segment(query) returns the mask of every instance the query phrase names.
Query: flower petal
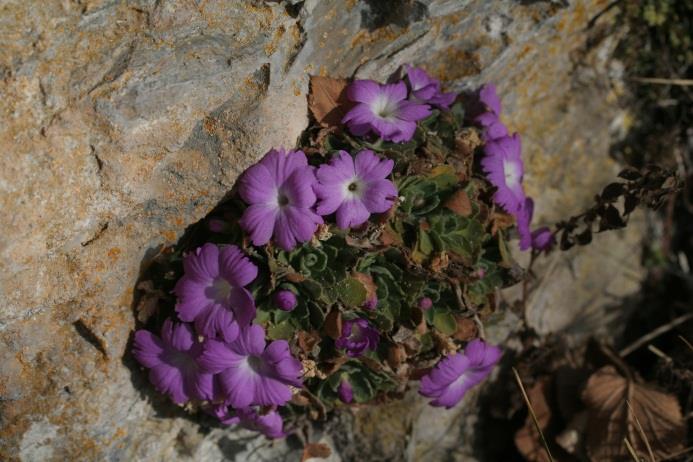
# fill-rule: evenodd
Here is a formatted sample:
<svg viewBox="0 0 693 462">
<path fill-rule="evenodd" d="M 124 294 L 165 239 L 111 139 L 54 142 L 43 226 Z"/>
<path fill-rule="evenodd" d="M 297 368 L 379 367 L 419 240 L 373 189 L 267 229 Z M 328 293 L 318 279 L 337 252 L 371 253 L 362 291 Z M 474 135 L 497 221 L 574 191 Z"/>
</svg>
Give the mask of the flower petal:
<svg viewBox="0 0 693 462">
<path fill-rule="evenodd" d="M 203 345 L 203 353 L 198 357 L 197 362 L 200 367 L 204 372 L 215 374 L 231 367 L 235 367 L 245 360 L 245 356 L 237 354 L 233 351 L 223 342 L 210 339 L 206 339 Z"/>
<path fill-rule="evenodd" d="M 394 161 L 391 159 L 380 159 L 372 150 L 361 150 L 356 156 L 354 163 L 354 172 L 358 178 L 368 182 L 376 181 L 384 179 L 391 173 L 394 166 Z"/>
<path fill-rule="evenodd" d="M 383 179 L 368 184 L 363 196 L 361 200 L 369 213 L 383 213 L 390 209 L 398 193 L 396 188 L 391 181 Z"/>
<path fill-rule="evenodd" d="M 381 93 L 381 86 L 379 83 L 372 80 L 356 80 L 350 84 L 347 90 L 347 95 L 350 100 L 363 103 L 370 103 L 379 97 Z"/>
<path fill-rule="evenodd" d="M 366 222 L 369 218 L 370 214 L 362 201 L 358 199 L 350 199 L 343 202 L 338 209 L 336 213 L 336 220 L 337 224 L 340 228 L 345 229 L 358 226 Z"/>
<path fill-rule="evenodd" d="M 307 167 L 296 169 L 287 179 L 281 189 L 288 199 L 291 206 L 303 208 L 308 208 L 313 206 L 316 200 L 316 196 L 313 187 L 316 182 L 315 175 L 312 168 Z"/>
<path fill-rule="evenodd" d="M 164 344 L 168 345 L 174 349 L 180 351 L 186 351 L 190 350 L 195 342 L 195 335 L 191 325 L 187 323 L 175 323 L 169 318 L 163 323 L 161 335 Z"/>
<path fill-rule="evenodd" d="M 256 204 L 247 208 L 239 221 L 239 225 L 249 234 L 254 245 L 259 246 L 267 244 L 272 236 L 273 231 L 279 210 L 279 207 Z"/>
<path fill-rule="evenodd" d="M 232 289 L 229 295 L 229 302 L 235 315 L 235 319 L 241 327 L 247 326 L 254 320 L 256 313 L 256 308 L 254 300 L 251 294 L 247 289 L 237 287 Z"/>
<path fill-rule="evenodd" d="M 163 363 L 162 362 L 161 355 L 164 353 L 165 347 L 161 339 L 154 334 L 146 330 L 139 330 L 135 332 L 133 346 L 133 355 L 138 362 L 144 367 L 151 368 Z"/>
<path fill-rule="evenodd" d="M 226 393 L 226 401 L 235 408 L 242 408 L 251 405 L 254 401 L 255 383 L 260 378 L 246 366 L 244 367 L 234 367 L 226 369 L 220 373 L 220 379 Z"/>
<path fill-rule="evenodd" d="M 245 286 L 252 282 L 257 277 L 258 269 L 256 265 L 252 263 L 248 257 L 235 245 L 221 247 L 219 262 L 221 276 L 234 286 L 239 287 Z"/>
<path fill-rule="evenodd" d="M 415 122 L 423 119 L 427 117 L 431 114 L 431 110 L 429 106 L 425 104 L 422 104 L 415 102 L 406 101 L 401 103 L 398 109 L 397 113 L 397 117 L 402 120 L 410 122 Z"/>
<path fill-rule="evenodd" d="M 175 309 L 180 319 L 187 322 L 193 322 L 212 302 L 206 293 L 211 284 L 211 280 L 201 282 L 185 274 L 178 280 L 173 292 L 177 295 L 178 299 Z"/>
<path fill-rule="evenodd" d="M 149 378 L 152 383 L 158 391 L 169 396 L 175 403 L 180 404 L 187 402 L 189 398 L 184 389 L 182 375 L 180 370 L 167 364 L 162 364 L 150 369 Z"/>
<path fill-rule="evenodd" d="M 244 201 L 249 204 L 259 204 L 272 202 L 276 197 L 278 186 L 276 179 L 265 165 L 259 163 L 252 166 L 245 171 L 241 177 L 239 183 L 239 194 Z"/>
<path fill-rule="evenodd" d="M 219 273 L 218 264 L 218 260 L 219 250 L 216 244 L 208 243 L 198 248 L 193 252 L 189 253 L 183 258 L 183 264 L 185 275 L 199 281 L 206 281 L 211 280 L 217 277 Z"/>
<path fill-rule="evenodd" d="M 265 348 L 265 331 L 260 325 L 251 325 L 241 330 L 238 338 L 230 345 L 232 350 L 241 355 L 261 355 Z"/>
</svg>

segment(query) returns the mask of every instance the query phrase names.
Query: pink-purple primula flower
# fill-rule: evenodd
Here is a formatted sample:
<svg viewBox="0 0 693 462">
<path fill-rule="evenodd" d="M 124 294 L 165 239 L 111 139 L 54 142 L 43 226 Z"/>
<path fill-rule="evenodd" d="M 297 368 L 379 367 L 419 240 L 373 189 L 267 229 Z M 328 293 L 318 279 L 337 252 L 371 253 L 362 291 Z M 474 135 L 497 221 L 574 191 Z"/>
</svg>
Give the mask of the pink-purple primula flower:
<svg viewBox="0 0 693 462">
<path fill-rule="evenodd" d="M 527 197 L 524 202 L 519 212 L 516 217 L 517 223 L 517 228 L 520 239 L 519 244 L 520 250 L 525 251 L 532 247 L 532 237 L 530 228 L 532 217 L 533 217 L 534 203 L 531 198 Z"/>
<path fill-rule="evenodd" d="M 252 407 L 232 410 L 225 405 L 215 408 L 214 414 L 219 418 L 220 422 L 226 425 L 232 425 L 239 424 L 243 427 L 250 430 L 257 431 L 272 439 L 285 437 L 287 435 L 283 430 L 283 421 L 281 416 L 274 406 L 256 409 Z"/>
<path fill-rule="evenodd" d="M 176 284 L 174 291 L 178 298 L 176 310 L 181 321 L 194 322 L 199 335 L 231 341 L 238 335 L 239 327 L 248 326 L 254 318 L 256 310 L 253 297 L 245 287 L 256 278 L 258 269 L 239 248 L 233 245 L 220 247 L 215 244 L 207 243 L 185 256 L 183 262 L 184 274 Z"/>
<path fill-rule="evenodd" d="M 397 189 L 387 177 L 392 171 L 394 163 L 391 159 L 382 159 L 369 150 L 363 150 L 357 154 L 355 158 L 345 151 L 339 151 L 328 164 L 321 165 L 317 171 L 318 183 L 314 186 L 319 200 L 316 210 L 318 214 L 325 216 L 336 212 L 336 222 L 339 227 L 345 229 L 358 226 L 366 222 L 372 213 L 382 213 L 388 211 L 397 197 Z"/>
<path fill-rule="evenodd" d="M 492 84 L 486 84 L 479 90 L 479 113 L 474 117 L 474 121 L 483 128 L 483 134 L 486 141 L 497 139 L 508 135 L 508 131 L 506 127 L 500 119 L 501 107 L 501 103 L 496 91 L 496 87 Z"/>
<path fill-rule="evenodd" d="M 341 401 L 347 404 L 351 403 L 353 400 L 353 389 L 351 384 L 347 378 L 342 378 L 338 387 L 338 396 Z"/>
<path fill-rule="evenodd" d="M 335 346 L 339 349 L 344 349 L 349 357 L 357 357 L 363 355 L 368 350 L 374 351 L 377 347 L 379 342 L 379 332 L 369 324 L 367 320 L 363 319 L 355 319 L 353 320 L 347 320 L 343 322 L 341 337 L 335 341 Z"/>
<path fill-rule="evenodd" d="M 163 324 L 160 337 L 146 330 L 137 330 L 134 337 L 133 355 L 140 364 L 149 369 L 149 376 L 150 380 L 158 391 L 169 396 L 175 402 L 181 404 L 193 399 L 210 399 L 212 394 L 212 375 L 201 370 L 197 362 L 202 350 L 191 325 L 186 323 L 175 323 L 168 319 Z"/>
<path fill-rule="evenodd" d="M 420 394 L 433 399 L 430 404 L 434 406 L 443 406 L 449 409 L 460 402 L 466 392 L 471 388 L 484 380 L 499 361 L 502 353 L 500 348 L 489 345 L 482 340 L 476 339 L 468 344 L 463 353 L 459 352 L 449 355 L 440 361 L 429 374 L 421 378 Z"/>
<path fill-rule="evenodd" d="M 288 290 L 278 290 L 274 295 L 273 300 L 276 307 L 284 311 L 291 311 L 295 308 L 297 304 L 297 300 L 296 295 L 292 291 Z"/>
<path fill-rule="evenodd" d="M 520 211 L 526 200 L 522 183 L 524 172 L 524 168 L 521 156 L 521 143 L 519 135 L 516 134 L 487 142 L 485 148 L 486 156 L 480 161 L 488 180 L 497 188 L 494 198 L 495 202 L 499 204 L 509 213 L 515 215 Z"/>
<path fill-rule="evenodd" d="M 402 81 L 392 84 L 383 84 L 370 80 L 356 80 L 347 88 L 347 95 L 350 100 L 357 103 L 343 118 L 342 122 L 346 124 L 354 135 L 361 136 L 373 132 L 385 141 L 404 142 L 411 140 L 416 128 L 416 122 L 427 117 L 431 113 L 429 105 L 407 100 L 407 85 Z"/>
<path fill-rule="evenodd" d="M 534 203 L 531 198 L 527 198 L 517 216 L 517 227 L 520 240 L 520 250 L 524 251 L 531 248 L 538 251 L 548 251 L 555 243 L 555 239 L 551 230 L 547 227 L 542 227 L 531 231 L 530 229 L 534 208 Z"/>
<path fill-rule="evenodd" d="M 249 234 L 254 245 L 259 246 L 266 244 L 273 236 L 276 243 L 285 250 L 291 250 L 299 243 L 310 240 L 322 220 L 312 209 L 316 199 L 313 187 L 315 180 L 313 168 L 308 165 L 306 155 L 301 151 L 285 151 L 282 149 L 269 151 L 262 160 L 248 169 L 241 177 L 239 189 L 240 196 L 249 206 L 244 212 L 238 224 Z"/>
<path fill-rule="evenodd" d="M 289 386 L 302 387 L 301 379 L 302 367 L 299 361 L 292 357 L 286 340 L 276 340 L 266 346 L 264 329 L 258 325 L 252 325 L 242 329 L 235 341 L 229 343 L 212 340 L 205 341 L 204 350 L 198 361 L 201 367 L 208 372 L 220 375 L 221 387 L 226 397 L 226 403 L 238 409 L 254 405 L 282 405 L 291 399 L 292 393 Z"/>
<path fill-rule="evenodd" d="M 541 227 L 532 231 L 532 248 L 538 251 L 542 251 L 547 252 L 555 245 L 555 238 L 553 233 L 550 228 L 546 227 Z"/>
<path fill-rule="evenodd" d="M 439 81 L 431 77 L 425 70 L 407 65 L 405 67 L 407 78 L 411 91 L 411 99 L 432 105 L 442 109 L 448 109 L 450 105 L 454 102 L 457 96 L 456 93 L 445 93 L 441 91 L 441 86 Z"/>
</svg>

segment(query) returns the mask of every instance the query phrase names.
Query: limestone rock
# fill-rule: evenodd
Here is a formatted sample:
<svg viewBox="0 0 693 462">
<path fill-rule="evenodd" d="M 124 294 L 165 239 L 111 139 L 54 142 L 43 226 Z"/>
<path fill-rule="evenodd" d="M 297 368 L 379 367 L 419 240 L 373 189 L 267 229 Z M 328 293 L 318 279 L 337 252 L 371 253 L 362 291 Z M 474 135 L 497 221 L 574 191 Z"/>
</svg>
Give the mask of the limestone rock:
<svg viewBox="0 0 693 462">
<path fill-rule="evenodd" d="M 421 64 L 455 90 L 471 89 L 488 80 L 499 84 L 506 122 L 523 136 L 529 192 L 537 199 L 538 221 L 550 221 L 581 209 L 617 169 L 608 156 L 609 126 L 616 116 L 607 82 L 614 31 L 605 39 L 600 30 L 612 27 L 609 13 L 590 23 L 607 6 L 607 0 L 553 1 L 516 1 L 404 0 L 395 9 L 375 0 L 229 1 L 90 0 L 70 1 L 9 0 L 0 5 L 0 146 L 0 226 L 0 460 L 248 460 L 296 458 L 298 453 L 284 442 L 270 443 L 241 430 L 205 429 L 153 392 L 127 352 L 135 321 L 132 304 L 137 275 L 162 245 L 174 243 L 187 226 L 204 217 L 232 186 L 239 173 L 272 146 L 292 146 L 307 123 L 306 100 L 308 74 L 384 79 L 402 63 Z M 409 409 L 409 425 L 392 432 L 395 439 L 413 431 L 411 442 L 394 441 L 384 457 L 393 460 L 430 455 L 432 461 L 450 450 L 454 460 L 473 460 L 473 450 L 452 417 Z M 566 311 L 592 297 L 603 305 L 603 292 L 588 285 L 563 302 Z M 639 231 L 633 228 L 631 241 L 609 240 L 613 258 L 630 259 Z M 426 440 L 435 432 L 451 432 L 432 450 Z M 605 272 L 588 253 L 595 277 Z M 374 443 L 377 433 L 357 436 Z M 464 415 L 473 415 L 470 398 Z M 626 271 L 622 266 L 608 269 L 609 273 Z M 368 429 L 353 423 L 354 432 Z"/>
</svg>

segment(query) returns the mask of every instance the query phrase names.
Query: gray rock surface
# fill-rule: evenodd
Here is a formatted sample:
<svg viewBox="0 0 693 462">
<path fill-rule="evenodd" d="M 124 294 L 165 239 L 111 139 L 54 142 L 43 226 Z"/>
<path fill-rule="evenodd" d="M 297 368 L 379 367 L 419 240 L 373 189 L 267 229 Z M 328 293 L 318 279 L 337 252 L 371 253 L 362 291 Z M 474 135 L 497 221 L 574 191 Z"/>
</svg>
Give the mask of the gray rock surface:
<svg viewBox="0 0 693 462">
<path fill-rule="evenodd" d="M 206 432 L 152 392 L 126 353 L 135 322 L 131 303 L 139 271 L 162 245 L 174 243 L 188 226 L 204 217 L 232 186 L 239 173 L 273 146 L 292 146 L 307 123 L 306 99 L 308 74 L 382 79 L 403 63 L 421 64 L 455 90 L 473 88 L 487 80 L 499 84 L 507 124 L 522 134 L 527 165 L 526 188 L 537 200 L 537 222 L 549 222 L 580 210 L 618 169 L 607 153 L 613 132 L 622 118 L 613 103 L 619 92 L 618 76 L 610 58 L 619 33 L 612 24 L 612 11 L 591 22 L 607 5 L 608 1 L 402 0 L 395 8 L 375 0 L 308 0 L 301 2 L 154 0 L 9 0 L 0 4 L 0 226 L 0 460 L 147 460 L 298 460 L 300 452 L 235 429 Z M 529 322 L 546 332 L 566 331 L 575 320 L 553 322 L 551 312 L 577 313 L 587 305 L 598 313 L 613 302 L 604 294 L 626 295 L 637 281 L 639 226 L 602 238 L 587 253 L 558 255 L 538 269 L 544 277 L 530 304 Z M 359 443 L 360 453 L 386 460 L 476 460 L 470 439 L 476 395 L 472 393 L 458 409 L 445 412 L 431 410 L 415 399 L 377 409 L 363 409 L 342 422 L 340 441 Z M 496 340 L 504 340 L 520 321 L 506 318 L 492 333 Z M 347 461 L 356 454 L 335 442 Z M 604 249 L 616 264 L 605 265 Z"/>
</svg>

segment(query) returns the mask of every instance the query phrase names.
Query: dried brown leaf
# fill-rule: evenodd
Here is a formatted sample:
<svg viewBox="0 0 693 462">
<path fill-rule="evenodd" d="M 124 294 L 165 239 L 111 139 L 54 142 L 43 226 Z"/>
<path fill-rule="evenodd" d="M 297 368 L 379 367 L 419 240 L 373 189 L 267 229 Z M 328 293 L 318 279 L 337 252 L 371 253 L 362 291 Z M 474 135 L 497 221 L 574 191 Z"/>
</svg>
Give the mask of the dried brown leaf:
<svg viewBox="0 0 693 462">
<path fill-rule="evenodd" d="M 326 316 L 323 327 L 326 334 L 335 340 L 341 337 L 342 331 L 342 319 L 341 312 L 335 308 Z"/>
<path fill-rule="evenodd" d="M 299 331 L 297 335 L 297 343 L 299 347 L 304 354 L 308 356 L 313 354 L 313 351 L 316 345 L 318 345 L 321 339 L 320 334 L 316 331 Z"/>
<path fill-rule="evenodd" d="M 323 443 L 309 443 L 305 445 L 302 457 L 301 462 L 305 462 L 313 458 L 322 458 L 320 459 L 328 458 L 332 452 L 329 446 Z"/>
<path fill-rule="evenodd" d="M 310 76 L 310 94 L 308 98 L 308 107 L 318 123 L 322 126 L 329 127 L 338 126 L 348 110 L 353 105 L 348 99 L 346 95 L 346 89 L 349 82 L 345 79 L 336 79 L 327 77 L 315 76 Z"/>
<path fill-rule="evenodd" d="M 392 345 L 388 348 L 387 359 L 388 364 L 393 370 L 397 370 L 402 363 L 406 360 L 407 356 L 405 349 L 402 345 Z"/>
<path fill-rule="evenodd" d="M 503 213 L 495 210 L 491 217 L 492 226 L 491 233 L 495 236 L 499 230 L 504 230 L 514 225 L 515 224 L 515 220 L 513 216 L 508 214 Z"/>
<path fill-rule="evenodd" d="M 142 291 L 143 293 L 137 305 L 137 319 L 144 324 L 156 311 L 158 306 L 159 300 L 166 295 L 160 290 L 154 287 L 153 281 L 149 280 L 145 280 L 140 282 L 137 286 L 137 289 Z"/>
<path fill-rule="evenodd" d="M 374 282 L 370 275 L 363 273 L 355 272 L 352 276 L 363 284 L 366 289 L 367 294 L 366 296 L 366 300 L 370 300 L 374 297 L 377 297 L 376 293 L 377 287 Z"/>
<path fill-rule="evenodd" d="M 478 336 L 478 328 L 476 324 L 473 319 L 456 316 L 457 329 L 454 335 L 453 335 L 455 339 L 462 341 L 470 341 Z"/>
<path fill-rule="evenodd" d="M 600 369 L 591 376 L 582 394 L 582 398 L 588 410 L 588 417 L 586 445 L 588 453 L 592 459 L 602 461 L 620 460 L 629 454 L 623 442 L 626 437 L 642 458 L 648 459 L 647 445 L 639 431 L 636 420 L 639 422 L 656 458 L 661 459 L 684 448 L 686 428 L 676 396 L 661 392 L 647 385 L 638 384 L 620 375 L 613 366 L 607 366 Z"/>
<path fill-rule="evenodd" d="M 457 214 L 466 217 L 470 216 L 472 212 L 472 204 L 470 199 L 467 193 L 463 190 L 458 190 L 444 203 L 445 207 Z"/>
</svg>

